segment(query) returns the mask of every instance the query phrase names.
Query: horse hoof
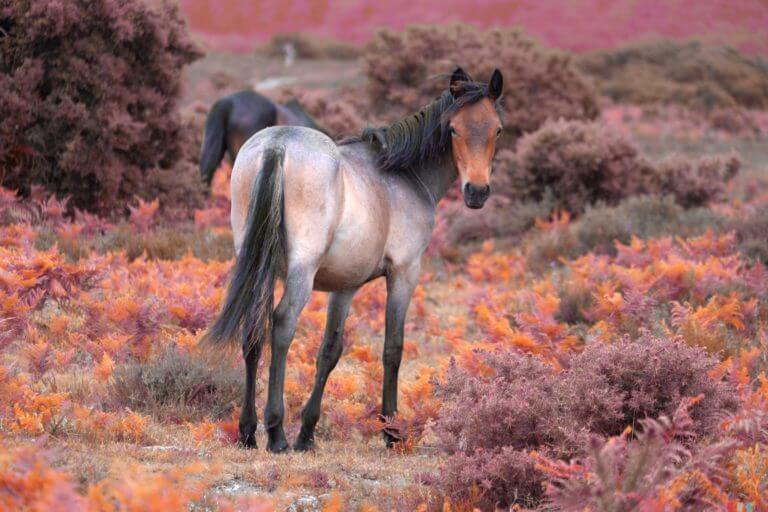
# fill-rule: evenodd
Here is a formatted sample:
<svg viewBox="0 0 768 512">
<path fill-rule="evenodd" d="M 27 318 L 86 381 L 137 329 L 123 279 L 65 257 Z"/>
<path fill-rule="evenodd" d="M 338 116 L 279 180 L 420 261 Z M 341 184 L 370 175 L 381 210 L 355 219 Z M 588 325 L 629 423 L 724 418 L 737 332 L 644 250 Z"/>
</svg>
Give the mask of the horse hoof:
<svg viewBox="0 0 768 512">
<path fill-rule="evenodd" d="M 267 450 L 272 453 L 283 453 L 287 452 L 290 448 L 286 440 L 282 440 L 274 443 L 268 443 Z"/>
<path fill-rule="evenodd" d="M 303 452 L 307 452 L 313 450 L 315 447 L 314 440 L 311 438 L 305 438 L 300 436 L 296 441 L 293 447 L 294 451 Z"/>
<path fill-rule="evenodd" d="M 386 445 L 387 449 L 393 449 L 394 445 L 403 441 L 404 441 L 404 437 L 397 431 L 389 429 L 383 430 L 383 435 Z"/>
<path fill-rule="evenodd" d="M 256 449 L 257 445 L 254 434 L 250 434 L 246 436 L 241 436 L 238 442 L 238 445 L 246 449 Z"/>
</svg>

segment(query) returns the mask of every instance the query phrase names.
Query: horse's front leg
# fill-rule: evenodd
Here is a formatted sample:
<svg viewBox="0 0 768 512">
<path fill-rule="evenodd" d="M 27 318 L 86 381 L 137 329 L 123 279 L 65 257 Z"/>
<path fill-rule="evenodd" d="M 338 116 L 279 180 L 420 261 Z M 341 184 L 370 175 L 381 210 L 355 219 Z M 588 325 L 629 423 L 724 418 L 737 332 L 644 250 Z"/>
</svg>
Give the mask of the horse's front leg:
<svg viewBox="0 0 768 512">
<path fill-rule="evenodd" d="M 404 326 L 406 314 L 411 298 L 419 277 L 419 262 L 417 261 L 406 267 L 391 269 L 387 275 L 387 292 L 385 338 L 383 357 L 383 364 L 384 368 L 383 383 L 382 415 L 385 419 L 393 417 L 397 411 L 397 396 L 398 374 L 401 361 L 404 339 Z M 388 448 L 394 443 L 403 439 L 400 433 L 388 429 L 383 432 Z"/>
<path fill-rule="evenodd" d="M 273 317 L 271 348 L 271 358 L 267 404 L 265 410 L 264 419 L 268 437 L 267 449 L 274 453 L 286 451 L 289 447 L 283 428 L 284 406 L 283 395 L 287 353 L 294 336 L 297 321 L 300 314 L 310 297 L 314 275 L 314 271 L 309 271 L 304 267 L 289 269 L 285 282 L 285 289 L 284 294 L 274 312 Z"/>
</svg>

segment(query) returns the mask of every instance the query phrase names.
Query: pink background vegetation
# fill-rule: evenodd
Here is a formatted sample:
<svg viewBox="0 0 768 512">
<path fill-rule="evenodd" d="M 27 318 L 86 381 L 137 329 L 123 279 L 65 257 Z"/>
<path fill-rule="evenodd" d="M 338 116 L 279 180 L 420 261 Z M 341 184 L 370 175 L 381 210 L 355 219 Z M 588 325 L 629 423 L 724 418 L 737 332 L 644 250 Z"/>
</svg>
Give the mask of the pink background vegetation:
<svg viewBox="0 0 768 512">
<path fill-rule="evenodd" d="M 214 48 L 248 52 L 256 42 L 263 42 L 276 34 L 299 31 L 355 42 L 365 42 L 380 27 L 399 29 L 411 23 L 433 23 L 466 22 L 482 27 L 519 25 L 550 46 L 576 51 L 611 48 L 626 42 L 656 36 L 680 39 L 695 37 L 711 42 L 729 44 L 749 53 L 768 55 L 768 2 L 761 0 L 444 0 L 281 0 L 180 0 L 192 27 Z"/>
</svg>

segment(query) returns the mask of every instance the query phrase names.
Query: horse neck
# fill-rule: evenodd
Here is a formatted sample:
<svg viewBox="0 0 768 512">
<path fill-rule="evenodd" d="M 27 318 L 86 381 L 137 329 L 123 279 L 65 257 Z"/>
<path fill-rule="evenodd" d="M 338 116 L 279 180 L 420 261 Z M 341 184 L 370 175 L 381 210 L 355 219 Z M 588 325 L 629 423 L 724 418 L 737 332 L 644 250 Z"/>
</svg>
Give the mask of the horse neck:
<svg viewBox="0 0 768 512">
<path fill-rule="evenodd" d="M 413 177 L 411 184 L 421 196 L 425 196 L 433 205 L 436 209 L 438 203 L 445 195 L 455 182 L 458 176 L 453 160 L 448 156 L 444 156 L 437 160 L 412 169 L 411 173 Z"/>
<path fill-rule="evenodd" d="M 309 127 L 315 129 L 320 129 L 314 121 L 300 106 L 294 103 L 284 104 L 275 104 L 280 122 L 279 124 L 301 126 Z"/>
</svg>

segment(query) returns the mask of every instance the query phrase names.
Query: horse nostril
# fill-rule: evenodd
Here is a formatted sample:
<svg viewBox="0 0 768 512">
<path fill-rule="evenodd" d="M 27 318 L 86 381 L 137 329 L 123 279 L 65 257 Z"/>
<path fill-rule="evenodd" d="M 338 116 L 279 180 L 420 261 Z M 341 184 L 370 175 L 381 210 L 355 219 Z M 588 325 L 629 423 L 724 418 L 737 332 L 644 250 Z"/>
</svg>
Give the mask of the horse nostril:
<svg viewBox="0 0 768 512">
<path fill-rule="evenodd" d="M 466 183 L 464 188 L 464 192 L 475 196 L 484 197 L 488 196 L 490 193 L 490 185 L 487 184 L 482 186 L 478 186 L 471 183 Z"/>
<path fill-rule="evenodd" d="M 490 195 L 490 186 L 487 184 L 481 186 L 477 186 L 467 182 L 464 187 L 464 195 L 465 203 L 471 208 L 481 208 Z"/>
</svg>

